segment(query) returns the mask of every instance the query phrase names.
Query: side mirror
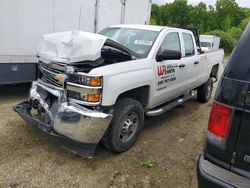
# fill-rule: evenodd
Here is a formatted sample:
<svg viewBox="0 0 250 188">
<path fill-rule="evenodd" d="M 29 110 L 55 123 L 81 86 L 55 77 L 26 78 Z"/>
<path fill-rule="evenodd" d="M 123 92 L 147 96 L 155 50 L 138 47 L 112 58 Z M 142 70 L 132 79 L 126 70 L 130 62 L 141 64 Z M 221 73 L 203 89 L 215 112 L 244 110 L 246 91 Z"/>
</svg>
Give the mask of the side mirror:
<svg viewBox="0 0 250 188">
<path fill-rule="evenodd" d="M 159 62 L 167 60 L 180 60 L 182 56 L 181 52 L 180 51 L 170 50 L 165 50 L 162 52 L 157 54 L 156 57 L 156 61 Z"/>
</svg>

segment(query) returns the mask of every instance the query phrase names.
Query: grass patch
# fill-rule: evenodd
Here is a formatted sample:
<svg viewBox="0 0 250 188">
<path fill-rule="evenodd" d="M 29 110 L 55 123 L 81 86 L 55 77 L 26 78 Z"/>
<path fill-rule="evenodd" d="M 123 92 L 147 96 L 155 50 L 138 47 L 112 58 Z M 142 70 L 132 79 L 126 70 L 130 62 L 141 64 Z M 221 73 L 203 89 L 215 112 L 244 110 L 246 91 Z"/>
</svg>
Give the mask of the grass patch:
<svg viewBox="0 0 250 188">
<path fill-rule="evenodd" d="M 156 165 L 156 161 L 152 160 L 141 160 L 143 161 L 139 161 L 139 165 L 144 167 L 151 168 L 155 166 Z"/>
</svg>

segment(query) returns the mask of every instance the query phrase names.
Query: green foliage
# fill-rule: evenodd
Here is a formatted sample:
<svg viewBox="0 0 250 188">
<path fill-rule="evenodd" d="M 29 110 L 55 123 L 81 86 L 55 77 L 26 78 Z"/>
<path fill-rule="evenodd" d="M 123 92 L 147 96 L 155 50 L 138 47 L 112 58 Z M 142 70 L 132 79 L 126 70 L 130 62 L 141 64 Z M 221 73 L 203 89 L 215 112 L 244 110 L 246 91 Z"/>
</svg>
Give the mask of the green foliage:
<svg viewBox="0 0 250 188">
<path fill-rule="evenodd" d="M 142 160 L 144 161 L 140 161 L 139 164 L 141 166 L 145 167 L 150 168 L 154 166 L 155 166 L 156 162 L 157 161 L 151 160 Z"/>
<path fill-rule="evenodd" d="M 232 24 L 232 19 L 228 14 L 224 19 L 222 23 L 221 22 L 221 27 L 223 30 L 227 30 L 231 28 Z"/>
<path fill-rule="evenodd" d="M 226 52 L 231 52 L 234 46 L 237 42 L 243 31 L 247 25 L 250 21 L 250 9 L 246 8 L 239 7 L 235 0 L 217 0 L 215 7 L 211 5 L 207 5 L 202 2 L 195 6 L 187 4 L 187 0 L 175 0 L 171 3 L 168 3 L 164 5 L 159 6 L 155 4 L 152 5 L 151 20 L 151 24 L 155 25 L 159 25 L 179 27 L 194 27 L 199 28 L 200 33 L 204 33 L 216 35 L 221 37 L 221 47 L 225 49 Z"/>
<path fill-rule="evenodd" d="M 153 3 L 151 10 L 151 24 L 154 25 L 160 25 L 160 7 L 158 5 L 154 4 Z"/>
<path fill-rule="evenodd" d="M 187 26 L 188 22 L 190 21 L 189 16 L 189 6 L 187 4 L 187 0 L 175 0 L 175 3 L 170 4 L 170 6 L 168 10 L 168 20 L 171 20 L 171 24 L 178 27 L 183 26 Z"/>
<path fill-rule="evenodd" d="M 244 30 L 250 21 L 250 17 L 248 17 L 243 20 L 242 21 L 240 25 L 240 27 L 243 31 Z"/>
<path fill-rule="evenodd" d="M 244 30 L 239 27 L 233 27 L 229 29 L 227 33 L 234 39 L 236 40 L 239 39 L 243 31 Z"/>
<path fill-rule="evenodd" d="M 229 25 L 227 25 L 229 21 L 229 19 L 233 26 L 237 26 L 240 25 L 242 19 L 244 19 L 245 15 L 245 13 L 242 8 L 239 7 L 235 0 L 217 0 L 216 6 L 217 14 L 217 20 L 219 25 L 221 29 L 229 29 L 223 26 L 225 26 L 225 23 L 227 27 Z"/>
</svg>

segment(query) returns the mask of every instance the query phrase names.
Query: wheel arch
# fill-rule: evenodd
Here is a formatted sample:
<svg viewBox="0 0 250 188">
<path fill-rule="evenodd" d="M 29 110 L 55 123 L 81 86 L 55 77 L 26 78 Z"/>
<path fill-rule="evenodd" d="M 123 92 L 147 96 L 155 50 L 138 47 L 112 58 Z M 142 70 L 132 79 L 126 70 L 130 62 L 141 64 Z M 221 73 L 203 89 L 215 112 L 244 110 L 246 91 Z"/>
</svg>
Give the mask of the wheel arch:
<svg viewBox="0 0 250 188">
<path fill-rule="evenodd" d="M 210 75 L 210 77 L 217 79 L 218 79 L 218 78 L 219 64 L 215 64 L 212 68 Z"/>
<path fill-rule="evenodd" d="M 121 99 L 124 98 L 130 98 L 136 100 L 141 103 L 144 108 L 146 107 L 148 103 L 150 90 L 150 86 L 149 85 L 145 85 L 143 86 L 142 86 L 132 89 L 125 91 L 124 92 L 119 94 L 116 100 L 116 102 Z"/>
</svg>

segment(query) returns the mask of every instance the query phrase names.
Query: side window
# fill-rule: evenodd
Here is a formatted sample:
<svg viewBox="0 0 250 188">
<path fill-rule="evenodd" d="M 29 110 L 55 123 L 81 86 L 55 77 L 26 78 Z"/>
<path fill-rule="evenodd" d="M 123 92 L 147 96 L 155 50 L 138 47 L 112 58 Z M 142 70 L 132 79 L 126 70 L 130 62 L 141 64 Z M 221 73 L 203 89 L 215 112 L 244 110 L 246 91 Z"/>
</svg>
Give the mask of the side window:
<svg viewBox="0 0 250 188">
<path fill-rule="evenodd" d="M 179 34 L 176 32 L 171 32 L 173 33 L 168 33 L 165 37 L 163 41 L 159 50 L 161 52 L 165 51 L 166 50 L 172 50 L 181 51 L 181 47 L 180 43 Z"/>
<path fill-rule="evenodd" d="M 187 33 L 183 33 L 183 37 L 185 50 L 185 56 L 191 56 L 195 54 L 195 52 L 193 40 L 192 35 Z"/>
</svg>

